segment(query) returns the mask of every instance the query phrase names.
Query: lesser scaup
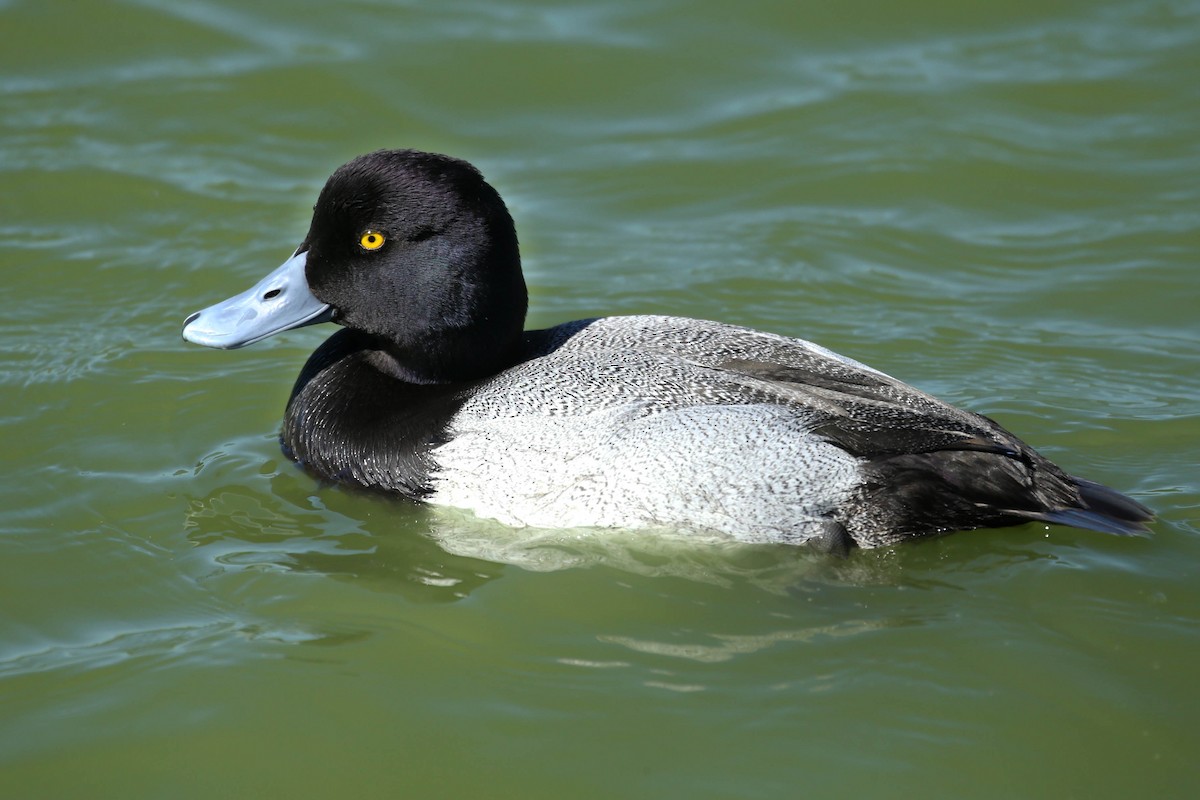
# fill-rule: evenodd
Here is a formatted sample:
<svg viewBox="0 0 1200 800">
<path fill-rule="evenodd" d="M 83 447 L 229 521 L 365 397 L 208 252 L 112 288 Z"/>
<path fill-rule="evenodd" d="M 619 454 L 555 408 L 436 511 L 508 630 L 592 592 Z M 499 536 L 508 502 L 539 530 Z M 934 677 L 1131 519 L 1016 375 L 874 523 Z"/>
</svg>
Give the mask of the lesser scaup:
<svg viewBox="0 0 1200 800">
<path fill-rule="evenodd" d="M 1042 521 L 1119 534 L 1142 532 L 1153 515 L 1147 508 L 1114 490 L 1069 475 L 991 420 L 949 405 L 876 370 L 805 341 L 714 322 L 664 316 L 601 317 L 525 332 L 527 299 L 514 224 L 500 196 L 470 164 L 455 158 L 410 150 L 387 150 L 360 156 L 337 170 L 321 190 L 308 234 L 290 259 L 249 291 L 187 317 L 183 337 L 216 348 L 237 348 L 291 328 L 332 320 L 343 326 L 309 357 L 288 402 L 281 438 L 286 454 L 320 478 L 466 509 L 510 524 L 543 527 L 669 527 L 722 533 L 747 542 L 811 543 L 828 550 L 878 546 L 939 532 Z"/>
</svg>

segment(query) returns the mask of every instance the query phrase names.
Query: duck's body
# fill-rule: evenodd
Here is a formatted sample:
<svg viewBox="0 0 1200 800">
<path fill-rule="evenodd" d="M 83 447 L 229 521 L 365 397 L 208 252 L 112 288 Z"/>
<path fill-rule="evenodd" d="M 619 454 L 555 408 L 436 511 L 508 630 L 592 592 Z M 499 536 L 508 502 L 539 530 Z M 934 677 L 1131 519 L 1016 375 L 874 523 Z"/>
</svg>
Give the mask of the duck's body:
<svg viewBox="0 0 1200 800">
<path fill-rule="evenodd" d="M 719 532 L 749 542 L 814 543 L 827 549 L 880 545 L 943 531 L 1041 520 L 1118 533 L 1142 531 L 1150 512 L 1113 490 L 1071 477 L 992 421 L 942 402 L 886 375 L 805 341 L 714 322 L 659 316 L 607 317 L 524 332 L 525 293 L 511 221 L 494 191 L 465 162 L 409 151 L 384 151 L 359 158 L 334 174 L 320 197 L 308 237 L 290 261 L 249 292 L 190 318 L 184 336 L 212 347 L 240 346 L 281 329 L 333 317 L 347 326 L 315 352 L 295 385 L 281 434 L 285 451 L 319 477 L 457 507 L 513 525 L 548 527 L 665 527 Z M 280 313 L 266 307 L 281 300 L 290 305 Z"/>
</svg>

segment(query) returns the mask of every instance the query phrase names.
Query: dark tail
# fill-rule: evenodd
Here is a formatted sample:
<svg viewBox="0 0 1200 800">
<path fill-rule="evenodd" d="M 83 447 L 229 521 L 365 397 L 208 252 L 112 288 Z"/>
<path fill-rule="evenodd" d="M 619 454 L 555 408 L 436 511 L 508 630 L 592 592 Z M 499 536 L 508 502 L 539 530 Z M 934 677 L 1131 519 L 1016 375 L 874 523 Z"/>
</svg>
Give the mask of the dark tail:
<svg viewBox="0 0 1200 800">
<path fill-rule="evenodd" d="M 1149 532 L 1148 523 L 1154 519 L 1154 514 L 1149 508 L 1114 490 L 1094 482 L 1071 476 L 1080 493 L 1081 506 L 1040 512 L 1019 512 L 1022 516 L 1046 522 L 1120 535 L 1135 535 Z"/>
</svg>

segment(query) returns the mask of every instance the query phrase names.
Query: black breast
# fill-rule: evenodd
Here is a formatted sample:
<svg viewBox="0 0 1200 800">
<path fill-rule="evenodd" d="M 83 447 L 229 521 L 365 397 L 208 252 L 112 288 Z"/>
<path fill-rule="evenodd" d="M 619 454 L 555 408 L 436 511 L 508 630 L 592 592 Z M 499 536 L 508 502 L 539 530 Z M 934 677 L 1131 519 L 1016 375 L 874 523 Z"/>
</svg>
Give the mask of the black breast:
<svg viewBox="0 0 1200 800">
<path fill-rule="evenodd" d="M 431 449 L 446 441 L 451 420 L 464 403 L 471 384 L 418 385 L 400 380 L 379 369 L 381 355 L 367 336 L 345 328 L 329 338 L 308 360 L 291 393 L 281 433 L 281 443 L 285 454 L 318 478 L 420 499 L 432 492 L 430 478 L 437 467 L 430 455 Z"/>
</svg>

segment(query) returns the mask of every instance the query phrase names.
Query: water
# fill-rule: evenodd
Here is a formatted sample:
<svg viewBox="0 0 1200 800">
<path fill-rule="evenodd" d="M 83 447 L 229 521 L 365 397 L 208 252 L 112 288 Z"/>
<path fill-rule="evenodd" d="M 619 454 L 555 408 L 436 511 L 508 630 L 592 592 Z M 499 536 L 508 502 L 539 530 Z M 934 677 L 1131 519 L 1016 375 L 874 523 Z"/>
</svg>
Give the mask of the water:
<svg viewBox="0 0 1200 800">
<path fill-rule="evenodd" d="M 1197 784 L 1200 508 L 1200 281 L 1200 2 L 742 4 L 697 3 L 173 1 L 0 3 L 0 263 L 6 286 L 0 338 L 0 460 L 0 791 L 6 797 L 418 796 L 727 797 L 1184 797 Z M 454 511 L 423 510 L 319 487 L 280 457 L 274 436 L 293 377 L 327 329 L 304 329 L 235 353 L 205 352 L 178 339 L 183 315 L 252 284 L 300 242 L 316 191 L 332 168 L 362 151 L 398 145 L 445 151 L 475 161 L 507 199 L 522 232 L 534 327 L 601 313 L 663 312 L 724 320 L 810 338 L 999 420 L 1074 472 L 1129 491 L 1161 513 L 1153 537 L 1125 539 L 1038 525 L 948 537 L 831 561 L 787 548 L 559 534 L 532 539 Z"/>
</svg>

